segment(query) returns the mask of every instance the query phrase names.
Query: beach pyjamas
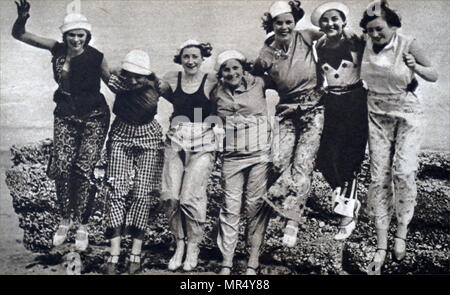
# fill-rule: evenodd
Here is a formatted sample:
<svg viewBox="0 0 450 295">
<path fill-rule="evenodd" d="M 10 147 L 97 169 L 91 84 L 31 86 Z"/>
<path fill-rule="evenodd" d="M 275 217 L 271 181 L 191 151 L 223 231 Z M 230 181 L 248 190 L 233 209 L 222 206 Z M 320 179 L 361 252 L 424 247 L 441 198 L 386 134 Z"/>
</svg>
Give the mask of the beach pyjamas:
<svg viewBox="0 0 450 295">
<path fill-rule="evenodd" d="M 124 233 L 129 234 L 136 238 L 142 239 L 146 229 L 150 212 L 151 198 L 157 198 L 160 187 L 163 162 L 163 152 L 162 129 L 156 119 L 145 125 L 134 125 L 128 124 L 116 117 L 111 130 L 107 146 L 108 150 L 109 162 L 107 169 L 107 179 L 111 188 L 110 195 L 107 229 L 106 236 L 111 239 Z M 131 199 L 131 207 L 127 212 L 126 208 L 127 197 Z"/>
</svg>

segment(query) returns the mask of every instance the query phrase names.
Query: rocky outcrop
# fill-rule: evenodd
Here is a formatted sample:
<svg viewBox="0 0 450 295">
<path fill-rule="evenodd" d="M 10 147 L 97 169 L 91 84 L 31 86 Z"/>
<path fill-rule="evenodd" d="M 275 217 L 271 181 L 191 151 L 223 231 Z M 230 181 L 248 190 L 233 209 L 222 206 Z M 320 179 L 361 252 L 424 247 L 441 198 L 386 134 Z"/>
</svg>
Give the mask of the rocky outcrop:
<svg viewBox="0 0 450 295">
<path fill-rule="evenodd" d="M 271 220 L 266 236 L 261 262 L 261 272 L 265 274 L 303 274 L 307 273 L 324 274 L 365 273 L 372 258 L 376 243 L 374 225 L 365 212 L 361 212 L 357 228 L 351 237 L 344 242 L 333 241 L 333 237 L 336 232 L 337 216 L 330 210 L 328 196 L 332 193 L 320 173 L 315 173 L 313 192 L 309 199 L 299 234 L 299 242 L 295 248 L 285 248 L 281 244 L 283 221 L 275 217 Z M 450 174 L 448 153 L 423 153 L 420 157 L 420 165 L 418 175 L 418 185 L 419 195 L 415 215 L 410 225 L 410 233 L 408 237 L 407 256 L 401 263 L 394 262 L 389 255 L 382 273 L 398 274 L 417 273 L 449 273 L 449 178 Z M 50 139 L 33 144 L 11 148 L 11 158 L 13 165 L 6 173 L 6 181 L 10 191 L 14 208 L 19 217 L 20 226 L 24 231 L 23 245 L 32 252 L 43 252 L 51 260 L 56 256 L 61 258 L 67 248 L 52 249 L 51 241 L 59 219 L 54 185 L 45 174 L 52 143 Z M 220 158 L 209 181 L 208 190 L 208 218 L 198 271 L 217 271 L 220 256 L 215 241 L 217 232 L 216 223 L 223 194 L 220 183 Z M 165 216 L 158 209 L 158 200 L 154 199 L 152 213 L 144 245 L 151 255 L 147 255 L 144 266 L 148 268 L 165 268 L 171 253 L 168 248 L 173 244 Z M 90 239 L 91 251 L 82 254 L 84 265 L 83 272 L 97 272 L 103 259 L 101 249 L 105 249 L 108 244 L 103 235 L 105 227 L 103 215 L 107 193 L 106 186 L 99 182 L 95 209 L 90 221 Z M 360 199 L 365 209 L 367 186 L 370 179 L 367 158 L 363 165 L 358 186 Z M 237 250 L 237 270 L 244 267 L 241 261 L 245 252 L 245 246 L 243 242 L 244 228 L 242 226 L 241 237 Z M 73 242 L 73 231 L 67 241 Z M 391 240 L 395 229 L 391 229 Z"/>
</svg>

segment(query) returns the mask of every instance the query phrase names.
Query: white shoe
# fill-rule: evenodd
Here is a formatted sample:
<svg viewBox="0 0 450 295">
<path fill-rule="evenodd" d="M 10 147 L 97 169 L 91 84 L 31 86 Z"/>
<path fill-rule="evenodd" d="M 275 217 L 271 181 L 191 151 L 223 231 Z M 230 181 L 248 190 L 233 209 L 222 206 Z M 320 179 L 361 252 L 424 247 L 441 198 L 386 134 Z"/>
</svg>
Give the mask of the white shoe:
<svg viewBox="0 0 450 295">
<path fill-rule="evenodd" d="M 219 275 L 230 275 L 231 273 L 231 267 L 229 266 L 222 266 L 221 271 L 220 270 Z"/>
<path fill-rule="evenodd" d="M 168 266 L 168 270 L 173 271 L 174 271 L 181 267 L 185 248 L 185 244 L 184 240 L 178 240 L 177 243 L 177 247 L 174 254 L 170 260 Z"/>
<path fill-rule="evenodd" d="M 181 267 L 182 264 L 181 259 L 178 258 L 176 252 L 173 257 L 170 260 L 168 266 L 168 270 L 173 271 L 174 271 Z"/>
<path fill-rule="evenodd" d="M 86 229 L 82 228 L 81 228 L 77 230 L 76 235 L 75 242 L 75 246 L 76 250 L 80 251 L 84 251 L 87 249 L 89 242 L 88 237 L 88 233 Z"/>
<path fill-rule="evenodd" d="M 339 226 L 339 231 L 334 237 L 335 240 L 343 240 L 348 238 L 356 227 L 358 217 L 360 208 L 361 208 L 361 204 L 359 200 L 356 200 L 356 203 L 354 212 L 354 216 L 350 222 L 346 225 L 342 226 Z"/>
<path fill-rule="evenodd" d="M 200 250 L 197 243 L 189 243 L 188 241 L 187 245 L 186 258 L 183 265 L 183 270 L 187 271 L 191 271 L 192 270 L 197 266 L 198 262 L 198 257 Z"/>
<path fill-rule="evenodd" d="M 353 231 L 356 227 L 356 223 L 355 219 L 352 219 L 347 225 L 339 227 L 339 231 L 334 237 L 335 240 L 342 240 L 346 239 L 351 235 Z"/>
<path fill-rule="evenodd" d="M 295 246 L 297 241 L 298 226 L 297 224 L 296 226 L 294 221 L 288 221 L 284 231 L 284 234 L 282 242 L 285 246 L 289 247 L 293 247 Z"/>
<path fill-rule="evenodd" d="M 257 275 L 257 268 L 252 268 L 254 267 L 247 266 L 247 268 L 245 274 L 246 275 Z"/>
<path fill-rule="evenodd" d="M 64 225 L 60 224 L 58 227 L 58 228 L 53 237 L 53 245 L 56 246 L 62 245 L 65 241 L 67 237 L 68 232 L 70 229 L 72 225 L 72 223 L 68 224 L 70 225 Z"/>
</svg>

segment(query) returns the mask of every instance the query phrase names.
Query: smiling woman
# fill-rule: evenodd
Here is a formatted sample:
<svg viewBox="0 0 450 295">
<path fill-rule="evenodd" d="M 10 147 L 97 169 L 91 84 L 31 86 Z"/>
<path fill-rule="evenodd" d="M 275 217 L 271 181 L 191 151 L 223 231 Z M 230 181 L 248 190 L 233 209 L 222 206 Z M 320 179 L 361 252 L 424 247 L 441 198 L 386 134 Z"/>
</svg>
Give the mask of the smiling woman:
<svg viewBox="0 0 450 295">
<path fill-rule="evenodd" d="M 225 199 L 220 212 L 219 221 L 220 227 L 217 242 L 223 257 L 221 274 L 229 275 L 232 269 L 234 253 L 238 242 L 240 215 L 245 191 L 245 204 L 247 220 L 247 241 L 250 248 L 246 274 L 255 275 L 259 266 L 259 256 L 270 215 L 270 209 L 263 199 L 263 195 L 266 194 L 270 168 L 270 151 L 272 132 L 268 115 L 267 104 L 265 93 L 266 89 L 273 88 L 272 84 L 266 75 L 264 78 L 254 76 L 247 72 L 251 68 L 242 54 L 234 49 L 222 53 L 218 56 L 217 63 L 219 82 L 212 92 L 211 97 L 216 107 L 215 113 L 225 122 L 225 150 L 223 154 L 222 176 Z"/>
<path fill-rule="evenodd" d="M 360 25 L 368 35 L 361 66 L 361 76 L 366 82 L 368 87 L 369 140 L 371 183 L 367 192 L 368 213 L 374 217 L 377 239 L 377 249 L 375 253 L 373 262 L 376 270 L 380 270 L 386 258 L 388 243 L 388 232 L 392 215 L 396 214 L 397 226 L 394 247 L 394 258 L 401 261 L 406 255 L 406 242 L 409 224 L 413 216 L 417 195 L 417 188 L 415 177 L 418 167 L 418 155 L 420 151 L 422 133 L 423 109 L 423 100 L 418 97 L 415 92 L 418 85 L 415 74 L 427 81 L 434 83 L 437 79 L 437 73 L 428 57 L 428 52 L 421 47 L 415 38 L 402 34 L 396 30 L 402 26 L 399 15 L 390 7 L 385 0 L 371 5 L 378 5 L 379 9 L 378 13 L 372 13 L 371 6 L 367 8 L 363 15 Z"/>
<path fill-rule="evenodd" d="M 322 173 L 333 190 L 331 199 L 334 212 L 341 215 L 341 223 L 339 227 L 339 233 L 333 238 L 340 240 L 348 238 L 356 226 L 357 217 L 361 203 L 357 199 L 356 183 L 359 170 L 364 158 L 367 141 L 368 126 L 367 117 L 367 93 L 360 78 L 361 61 L 363 49 L 363 41 L 357 37 L 349 38 L 344 35 L 344 29 L 347 25 L 349 10 L 347 6 L 339 2 L 328 2 L 317 7 L 311 15 L 311 22 L 322 30 L 325 34 L 316 44 L 319 74 L 326 91 L 323 98 L 325 108 L 324 127 L 318 154 L 317 167 Z M 337 201 L 352 199 L 344 210 L 335 204 L 341 204 Z"/>
<path fill-rule="evenodd" d="M 316 30 L 294 30 L 296 23 L 303 17 L 304 13 L 299 1 L 288 2 L 278 1 L 272 4 L 263 21 L 263 26 L 267 32 L 274 31 L 274 35 L 267 39 L 255 63 L 254 73 L 258 75 L 266 72 L 275 84 L 275 88 L 281 98 L 276 108 L 276 115 L 280 123 L 279 126 L 280 142 L 284 142 L 279 149 L 273 151 L 273 163 L 276 176 L 275 182 L 269 190 L 267 200 L 281 216 L 287 219 L 287 224 L 283 239 L 285 245 L 291 247 L 295 246 L 297 239 L 298 227 L 305 204 L 311 189 L 311 179 L 323 125 L 323 107 L 321 103 L 322 93 L 316 89 L 317 83 L 316 65 L 313 52 L 313 42 L 324 35 Z"/>
<path fill-rule="evenodd" d="M 211 56 L 212 46 L 208 43 L 201 43 L 195 40 L 187 40 L 178 48 L 178 53 L 174 58 L 175 63 L 181 64 L 183 71 L 167 73 L 163 79 L 168 82 L 173 91 L 173 95 L 168 98 L 174 109 L 171 119 L 171 125 L 167 137 L 165 149 L 165 161 L 163 170 L 161 199 L 167 216 L 168 216 L 170 228 L 177 241 L 176 250 L 168 265 L 169 270 L 175 270 L 181 267 L 186 245 L 186 256 L 183 266 L 183 270 L 190 271 L 196 267 L 199 250 L 199 244 L 203 238 L 204 225 L 206 221 L 207 194 L 206 196 L 207 181 L 213 168 L 215 156 L 215 139 L 211 125 L 203 121 L 212 113 L 212 105 L 208 95 L 216 83 L 215 76 L 203 73 L 200 69 L 204 59 Z"/>
<path fill-rule="evenodd" d="M 54 40 L 41 37 L 26 31 L 25 25 L 29 17 L 30 5 L 26 0 L 21 0 L 17 5 L 18 17 L 13 27 L 12 32 L 13 37 L 27 44 L 50 51 L 52 55 L 54 78 L 59 87 L 54 94 L 56 105 L 54 112 L 54 142 L 51 162 L 48 168 L 48 176 L 55 180 L 57 196 L 59 201 L 62 219 L 53 239 L 54 247 L 63 244 L 74 221 L 80 224 L 76 236 L 75 245 L 78 250 L 83 251 L 88 247 L 88 238 L 87 225 L 91 212 L 96 191 L 92 183 L 94 166 L 99 159 L 109 125 L 110 112 L 104 97 L 100 92 L 100 77 L 106 82 L 109 78 L 109 70 L 102 53 L 88 45 L 91 38 L 91 26 L 84 15 L 73 13 L 67 15 L 60 29 L 63 34 L 63 44 Z"/>
</svg>

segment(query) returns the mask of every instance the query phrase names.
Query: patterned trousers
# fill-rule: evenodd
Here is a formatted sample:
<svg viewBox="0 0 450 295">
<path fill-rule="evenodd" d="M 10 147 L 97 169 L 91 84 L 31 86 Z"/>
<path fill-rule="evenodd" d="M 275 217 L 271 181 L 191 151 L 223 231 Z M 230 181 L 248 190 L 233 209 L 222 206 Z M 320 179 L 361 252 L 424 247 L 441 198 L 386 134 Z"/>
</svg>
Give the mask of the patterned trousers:
<svg viewBox="0 0 450 295">
<path fill-rule="evenodd" d="M 271 184 L 267 195 L 265 199 L 273 208 L 282 217 L 300 222 L 306 201 L 310 193 L 311 189 L 312 174 L 314 169 L 316 156 L 320 145 L 320 141 L 324 122 L 324 107 L 318 104 L 304 111 L 298 112 L 293 116 L 285 118 L 281 118 L 278 128 L 278 136 L 275 136 L 277 148 L 272 148 L 273 170 L 273 177 L 270 182 Z M 300 95 L 299 100 L 304 101 L 318 101 L 321 94 L 315 91 Z"/>
<path fill-rule="evenodd" d="M 156 120 L 144 125 L 130 125 L 116 118 L 111 128 L 107 145 L 108 155 L 108 164 L 106 174 L 110 189 L 110 193 L 108 201 L 106 238 L 110 239 L 125 234 L 129 234 L 134 238 L 143 239 L 148 223 L 152 198 L 158 198 L 158 193 L 160 189 L 162 168 L 164 160 L 162 133 L 162 128 Z M 127 211 L 127 200 L 131 205 Z"/>
<path fill-rule="evenodd" d="M 368 213 L 386 222 L 379 222 L 379 227 L 388 228 L 390 217 L 395 211 L 397 219 L 399 225 L 407 226 L 412 219 L 416 203 L 417 189 L 415 178 L 418 165 L 418 155 L 420 148 L 422 133 L 421 125 L 422 121 L 421 101 L 411 93 L 395 95 L 383 95 L 369 92 L 368 98 L 369 112 L 369 139 L 371 182 L 368 192 Z"/>
<path fill-rule="evenodd" d="M 263 157 L 251 155 L 249 156 L 238 156 L 240 155 L 229 156 L 225 155 L 223 160 L 222 175 L 225 196 L 223 205 L 220 211 L 219 219 L 220 223 L 219 233 L 217 239 L 217 243 L 225 261 L 232 262 L 236 246 L 238 241 L 240 217 L 244 191 L 246 196 L 245 201 L 246 216 L 248 221 L 246 233 L 248 246 L 253 249 L 259 249 L 262 244 L 271 213 L 270 207 L 264 201 L 262 197 L 267 193 L 268 178 L 270 169 L 269 156 Z"/>
<path fill-rule="evenodd" d="M 73 213 L 74 220 L 83 224 L 87 223 L 91 213 L 96 192 L 96 187 L 93 182 L 93 172 L 96 164 L 100 157 L 103 146 L 108 130 L 110 117 L 109 110 L 94 110 L 87 119 L 80 119 L 73 116 L 67 117 L 54 116 L 54 138 L 52 158 L 47 171 L 49 177 L 55 180 L 57 197 L 60 205 L 60 211 L 63 218 L 69 219 Z"/>
</svg>

